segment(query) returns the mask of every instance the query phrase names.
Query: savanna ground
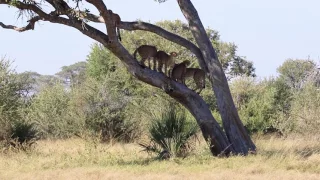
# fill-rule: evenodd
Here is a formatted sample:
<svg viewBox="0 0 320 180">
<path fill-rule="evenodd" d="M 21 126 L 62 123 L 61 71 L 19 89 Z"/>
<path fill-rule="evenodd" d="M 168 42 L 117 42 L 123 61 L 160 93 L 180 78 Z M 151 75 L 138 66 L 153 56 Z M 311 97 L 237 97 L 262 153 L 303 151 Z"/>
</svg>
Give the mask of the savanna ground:
<svg viewBox="0 0 320 180">
<path fill-rule="evenodd" d="M 102 144 L 95 140 L 74 139 L 58 140 L 46 140 L 38 141 L 33 150 L 27 152 L 10 150 L 2 151 L 0 158 L 0 179 L 100 179 L 220 179 L 310 179 L 320 179 L 320 149 L 319 138 L 311 137 L 289 137 L 285 138 L 254 136 L 254 140 L 258 148 L 258 154 L 246 156 L 248 157 L 236 156 L 228 158 L 222 158 L 212 157 L 204 142 L 197 143 L 196 148 L 189 157 L 161 161 L 155 160 L 155 156 L 141 151 L 143 149 L 136 144 Z"/>
</svg>

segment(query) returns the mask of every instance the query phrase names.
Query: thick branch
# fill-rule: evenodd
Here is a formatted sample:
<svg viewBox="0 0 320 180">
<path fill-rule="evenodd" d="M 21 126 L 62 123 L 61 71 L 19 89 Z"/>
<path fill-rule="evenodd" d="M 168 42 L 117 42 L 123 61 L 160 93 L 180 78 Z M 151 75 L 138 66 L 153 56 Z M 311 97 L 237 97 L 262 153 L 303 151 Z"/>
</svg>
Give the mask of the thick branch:
<svg viewBox="0 0 320 180">
<path fill-rule="evenodd" d="M 199 48 L 191 42 L 184 38 L 178 35 L 172 33 L 158 26 L 151 24 L 138 21 L 140 22 L 121 22 L 120 24 L 120 28 L 123 29 L 131 31 L 135 30 L 139 30 L 148 31 L 156 34 L 168 40 L 178 44 L 188 49 L 196 55 L 197 59 L 203 59 L 203 57 Z M 200 65 L 203 69 L 206 69 L 206 65 L 202 62 L 204 61 L 199 61 Z"/>
</svg>

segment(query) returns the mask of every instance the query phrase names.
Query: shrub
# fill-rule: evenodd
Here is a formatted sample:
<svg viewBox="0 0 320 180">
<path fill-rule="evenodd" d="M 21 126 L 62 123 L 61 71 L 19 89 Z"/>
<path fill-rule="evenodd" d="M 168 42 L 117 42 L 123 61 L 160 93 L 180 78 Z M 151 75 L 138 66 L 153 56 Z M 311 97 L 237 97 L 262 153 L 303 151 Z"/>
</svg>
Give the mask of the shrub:
<svg viewBox="0 0 320 180">
<path fill-rule="evenodd" d="M 114 141 L 123 142 L 131 142 L 135 140 L 141 134 L 139 121 L 135 121 L 130 119 L 126 112 L 127 108 L 130 98 L 118 91 L 119 90 L 112 89 L 108 86 L 109 82 L 109 79 L 104 79 L 99 81 L 94 79 L 89 79 L 86 83 L 86 88 L 84 89 L 86 93 L 86 106 L 85 110 L 86 122 L 87 127 L 95 134 L 100 134 L 102 142 L 110 142 Z"/>
<path fill-rule="evenodd" d="M 25 93 L 29 87 L 27 82 L 18 77 L 18 75 L 14 69 L 10 69 L 11 62 L 2 57 L 0 60 L 0 141 L 9 139 L 12 133 L 12 129 L 14 124 L 22 121 L 21 109 L 24 108 L 25 102 Z"/>
<path fill-rule="evenodd" d="M 258 82 L 253 78 L 241 78 L 234 81 L 231 86 L 234 99 L 235 99 L 235 103 L 238 109 L 240 117 L 243 122 L 249 133 L 255 133 L 257 132 L 262 133 L 273 127 L 272 126 L 273 120 L 276 113 L 275 110 L 275 98 L 274 98 L 276 91 L 267 81 Z"/>
<path fill-rule="evenodd" d="M 33 99 L 27 113 L 27 117 L 29 121 L 34 123 L 40 134 L 39 134 L 41 138 L 63 138 L 70 137 L 77 133 L 81 131 L 81 121 L 77 119 L 70 118 L 69 113 L 70 113 L 69 108 L 70 97 L 70 93 L 65 90 L 63 85 L 57 82 L 54 86 L 47 86 L 42 89 Z"/>
<path fill-rule="evenodd" d="M 313 134 L 319 134 L 320 132 L 320 93 L 318 88 L 311 83 L 307 83 L 302 90 L 294 94 L 294 98 L 292 102 L 292 106 L 288 114 L 280 119 L 279 118 L 278 125 L 279 127 L 290 132 L 298 133 L 306 135 Z"/>
<path fill-rule="evenodd" d="M 184 111 L 178 112 L 177 108 L 173 104 L 167 108 L 167 109 L 163 111 L 160 117 L 155 117 L 152 121 L 151 125 L 149 127 L 149 134 L 151 141 L 150 143 L 139 143 L 146 151 L 158 153 L 160 159 L 166 159 L 172 157 L 185 157 L 190 151 L 193 147 L 192 142 L 191 144 L 190 138 L 195 137 L 198 130 L 198 125 L 194 122 L 187 120 L 186 115 Z"/>
</svg>

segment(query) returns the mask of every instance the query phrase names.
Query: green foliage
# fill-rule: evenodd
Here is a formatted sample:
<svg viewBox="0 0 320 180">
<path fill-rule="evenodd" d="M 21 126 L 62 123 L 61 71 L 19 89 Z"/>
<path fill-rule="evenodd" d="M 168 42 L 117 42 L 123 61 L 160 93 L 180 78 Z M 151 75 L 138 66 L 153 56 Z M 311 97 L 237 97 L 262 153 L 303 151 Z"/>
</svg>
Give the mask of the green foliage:
<svg viewBox="0 0 320 180">
<path fill-rule="evenodd" d="M 170 105 L 172 106 L 167 107 L 160 117 L 155 117 L 152 122 L 149 128 L 149 135 L 151 140 L 151 144 L 146 144 L 140 143 L 141 146 L 145 148 L 146 151 L 150 151 L 155 152 L 159 154 L 159 158 L 164 159 L 171 157 L 185 157 L 187 154 L 193 147 L 192 142 L 191 144 L 190 138 L 194 137 L 199 130 L 197 124 L 193 121 L 188 120 L 184 111 L 179 111 L 174 105 Z"/>
<path fill-rule="evenodd" d="M 131 142 L 135 140 L 141 133 L 139 125 L 139 121 L 135 119 L 131 119 L 127 114 L 126 110 L 130 100 L 130 97 L 125 95 L 125 94 L 111 86 L 110 88 L 109 83 L 110 79 L 105 79 L 101 81 L 98 81 L 94 79 L 88 79 L 85 89 L 84 88 L 86 94 L 84 96 L 87 104 L 85 110 L 86 124 L 95 134 L 99 134 L 104 142 L 118 141 L 123 142 Z"/>
<path fill-rule="evenodd" d="M 27 93 L 29 95 L 31 95 L 39 93 L 41 89 L 47 86 L 54 86 L 56 83 L 61 82 L 62 82 L 58 77 L 51 75 L 42 75 L 36 72 L 28 71 L 26 71 L 18 74 L 19 78 L 29 86 Z"/>
<path fill-rule="evenodd" d="M 80 84 L 85 80 L 87 63 L 83 61 L 81 61 L 68 66 L 64 66 L 62 67 L 60 72 L 56 73 L 57 76 L 61 78 L 64 82 L 66 84 L 72 87 L 76 85 Z"/>
<path fill-rule="evenodd" d="M 58 138 L 69 137 L 81 131 L 84 122 L 80 121 L 77 119 L 69 118 L 69 105 L 70 97 L 68 92 L 67 92 L 62 84 L 57 83 L 53 86 L 48 86 L 43 88 L 40 93 L 35 96 L 32 100 L 31 105 L 28 110 L 27 117 L 30 121 L 35 123 L 36 126 L 39 131 L 41 138 L 47 138 L 49 137 L 54 138 Z"/>
<path fill-rule="evenodd" d="M 288 60 L 278 69 L 282 74 L 277 78 L 271 78 L 266 80 L 260 81 L 250 78 L 240 78 L 232 82 L 231 89 L 235 103 L 238 109 L 241 118 L 248 130 L 252 133 L 256 132 L 265 133 L 269 131 L 277 131 L 283 134 L 294 133 L 306 134 L 319 133 L 318 129 L 320 126 L 319 120 L 320 112 L 319 88 L 317 85 L 315 78 L 309 78 L 318 73 L 313 62 L 309 60 Z M 300 66 L 303 70 L 298 69 Z"/>
<path fill-rule="evenodd" d="M 254 66 L 253 68 L 253 63 L 249 61 L 247 61 L 239 56 L 235 56 L 233 61 L 230 65 L 230 71 L 227 73 L 232 77 L 234 77 L 244 75 L 250 77 L 248 76 L 254 77 L 256 76 L 254 72 L 255 70 Z"/>
<path fill-rule="evenodd" d="M 261 133 L 266 132 L 270 130 L 274 130 L 274 123 L 278 113 L 284 105 L 284 101 L 288 99 L 281 99 L 281 94 L 285 94 L 287 91 L 282 91 L 282 87 L 278 87 L 277 81 L 269 80 L 258 82 L 253 78 L 240 78 L 232 82 L 231 87 L 233 95 L 234 100 L 240 116 L 245 126 L 250 133 L 254 133 L 257 132 Z"/>
<path fill-rule="evenodd" d="M 140 82 L 130 74 L 127 71 L 125 67 L 122 62 L 113 55 L 107 49 L 100 45 L 96 44 L 92 45 L 92 50 L 88 56 L 88 65 L 87 72 L 90 77 L 95 79 L 99 81 L 107 81 L 109 87 L 116 89 L 125 94 L 129 96 L 133 96 L 137 94 L 144 95 L 149 90 L 146 89 L 147 85 L 143 84 Z"/>
<path fill-rule="evenodd" d="M 24 107 L 25 101 L 25 95 L 28 90 L 29 86 L 27 82 L 22 80 L 14 70 L 10 68 L 11 62 L 5 58 L 1 58 L 0 63 L 0 140 L 2 140 L 10 138 L 12 131 L 13 125 L 22 121 L 23 118 L 21 114 L 21 108 Z"/>
<path fill-rule="evenodd" d="M 114 55 L 101 45 L 97 44 L 93 44 L 91 47 L 91 51 L 87 58 L 88 65 L 87 66 L 87 72 L 89 76 L 98 79 L 104 78 L 106 75 L 115 71 L 117 67 L 119 68 L 124 67 L 120 65 L 119 61 Z"/>
<path fill-rule="evenodd" d="M 117 88 L 109 85 L 114 81 L 110 78 L 105 78 L 100 81 L 88 77 L 80 84 L 74 85 L 71 89 L 67 90 L 63 84 L 57 83 L 53 86 L 47 86 L 41 89 L 41 91 L 33 97 L 30 107 L 26 110 L 26 116 L 30 122 L 34 122 L 36 127 L 40 134 L 40 138 L 65 138 L 77 135 L 82 137 L 89 134 L 101 137 L 102 140 L 107 142 L 116 141 L 128 142 L 132 141 L 140 135 L 139 121 L 131 121 L 129 116 L 126 113 L 126 108 L 130 98 Z"/>
<path fill-rule="evenodd" d="M 316 63 L 310 60 L 292 59 L 287 59 L 277 70 L 279 74 L 280 72 L 280 78 L 281 78 L 285 81 L 287 85 L 294 89 L 299 89 L 303 87 L 304 83 L 308 76 L 316 67 Z"/>
<path fill-rule="evenodd" d="M 293 132 L 305 135 L 315 134 L 319 134 L 320 124 L 320 94 L 319 89 L 309 82 L 298 92 L 293 95 L 292 107 L 290 109 L 289 113 L 279 119 L 278 124 L 279 128 L 280 128 L 287 132 Z"/>
</svg>

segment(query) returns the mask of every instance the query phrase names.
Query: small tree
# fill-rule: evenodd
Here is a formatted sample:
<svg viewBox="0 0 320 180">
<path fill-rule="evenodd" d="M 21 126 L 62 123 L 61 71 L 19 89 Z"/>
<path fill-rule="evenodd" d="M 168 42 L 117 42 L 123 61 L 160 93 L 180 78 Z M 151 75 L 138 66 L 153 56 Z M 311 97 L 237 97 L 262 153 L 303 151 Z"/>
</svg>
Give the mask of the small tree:
<svg viewBox="0 0 320 180">
<path fill-rule="evenodd" d="M 316 63 L 310 60 L 294 59 L 287 59 L 277 70 L 280 74 L 280 78 L 282 78 L 287 85 L 293 89 L 301 89 L 307 80 L 308 76 L 316 69 Z"/>
</svg>

